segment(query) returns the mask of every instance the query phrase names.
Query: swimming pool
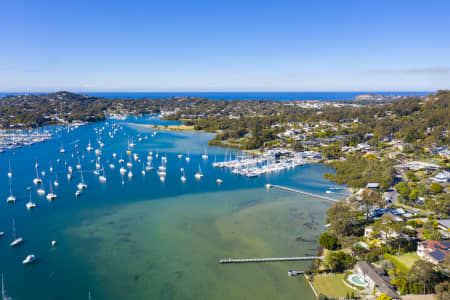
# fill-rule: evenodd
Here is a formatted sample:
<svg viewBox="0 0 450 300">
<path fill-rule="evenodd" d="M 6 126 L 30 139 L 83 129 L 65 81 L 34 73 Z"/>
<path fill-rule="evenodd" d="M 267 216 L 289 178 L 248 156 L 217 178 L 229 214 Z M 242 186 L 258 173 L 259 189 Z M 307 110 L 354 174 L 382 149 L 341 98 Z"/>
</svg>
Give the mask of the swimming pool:
<svg viewBox="0 0 450 300">
<path fill-rule="evenodd" d="M 367 287 L 367 282 L 362 278 L 358 275 L 354 274 L 352 274 L 347 277 L 347 282 L 348 280 L 351 284 L 362 287 Z"/>
</svg>

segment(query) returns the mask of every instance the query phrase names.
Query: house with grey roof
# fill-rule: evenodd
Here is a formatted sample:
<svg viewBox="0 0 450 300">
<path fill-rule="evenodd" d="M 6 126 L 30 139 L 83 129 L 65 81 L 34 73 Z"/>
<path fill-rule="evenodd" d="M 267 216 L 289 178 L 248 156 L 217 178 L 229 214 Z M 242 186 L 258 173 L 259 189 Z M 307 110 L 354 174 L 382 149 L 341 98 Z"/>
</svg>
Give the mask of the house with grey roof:
<svg viewBox="0 0 450 300">
<path fill-rule="evenodd" d="M 368 284 L 370 288 L 376 291 L 377 295 L 384 294 L 395 299 L 399 299 L 399 296 L 389 281 L 389 277 L 383 276 L 375 271 L 372 265 L 365 261 L 361 261 L 357 263 L 355 268 L 359 276 L 363 278 Z"/>
</svg>

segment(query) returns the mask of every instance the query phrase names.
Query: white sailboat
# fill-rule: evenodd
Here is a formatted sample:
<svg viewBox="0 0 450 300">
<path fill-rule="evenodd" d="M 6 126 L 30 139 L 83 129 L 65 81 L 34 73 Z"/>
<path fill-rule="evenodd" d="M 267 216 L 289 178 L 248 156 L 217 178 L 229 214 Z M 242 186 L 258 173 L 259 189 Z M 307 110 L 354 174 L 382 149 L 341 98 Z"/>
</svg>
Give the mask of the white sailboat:
<svg viewBox="0 0 450 300">
<path fill-rule="evenodd" d="M 25 264 L 29 264 L 33 262 L 37 259 L 35 255 L 33 254 L 28 255 L 25 259 L 24 259 L 22 263 L 25 265 Z"/>
<path fill-rule="evenodd" d="M 65 153 L 65 150 L 62 143 L 61 144 L 60 154 L 61 152 L 62 154 Z"/>
<path fill-rule="evenodd" d="M 197 180 L 198 178 L 198 180 L 203 178 L 204 174 L 203 176 L 200 165 L 199 166 L 199 171 L 194 175 Z"/>
<path fill-rule="evenodd" d="M 183 183 L 186 182 L 186 178 L 185 173 L 183 167 L 181 171 L 182 173 L 182 175 L 180 179 Z"/>
<path fill-rule="evenodd" d="M 43 186 L 43 183 L 41 183 L 41 185 L 37 190 L 37 194 L 40 196 L 44 196 L 45 194 L 45 189 L 41 186 Z"/>
<path fill-rule="evenodd" d="M 146 171 L 150 171 L 154 169 L 151 161 L 149 161 L 147 162 Z"/>
<path fill-rule="evenodd" d="M 124 162 L 124 160 L 121 153 L 121 157 L 118 162 L 121 164 L 125 163 Z"/>
<path fill-rule="evenodd" d="M 188 151 L 186 158 L 185 157 L 186 162 L 189 162 L 190 160 L 189 153 Z"/>
<path fill-rule="evenodd" d="M 55 187 L 58 187 L 59 186 L 58 177 L 56 173 L 55 177 L 56 177 L 53 184 L 54 184 Z"/>
<path fill-rule="evenodd" d="M 21 237 L 16 238 L 15 220 L 13 217 L 13 240 L 10 245 L 12 247 L 13 247 L 19 244 L 23 241 L 23 238 Z"/>
<path fill-rule="evenodd" d="M 207 160 L 208 159 L 208 155 L 206 150 L 205 148 L 205 152 L 202 156 L 202 159 Z"/>
<path fill-rule="evenodd" d="M 12 178 L 13 175 L 11 167 L 11 160 L 9 160 L 9 168 L 8 177 L 11 178 Z"/>
<path fill-rule="evenodd" d="M 88 151 L 92 151 L 93 149 L 93 147 L 92 147 L 90 139 L 89 138 L 89 142 L 88 145 L 86 149 Z"/>
<path fill-rule="evenodd" d="M 102 171 L 101 175 L 99 177 L 99 181 L 103 183 L 107 181 L 107 178 L 106 178 L 103 166 L 102 167 L 101 171 Z"/>
<path fill-rule="evenodd" d="M 36 161 L 35 166 L 36 173 L 36 177 L 37 178 L 33 179 L 33 183 L 36 185 L 41 183 L 42 181 L 39 176 L 39 172 L 38 167 L 39 169 L 39 165 Z"/>
<path fill-rule="evenodd" d="M 79 169 L 77 170 L 81 169 L 81 164 L 79 156 L 78 159 L 78 163 L 76 165 L 76 169 Z"/>
<path fill-rule="evenodd" d="M 88 187 L 87 184 L 84 183 L 83 171 L 80 171 L 81 177 L 81 181 L 77 186 L 78 190 L 82 190 L 87 188 Z"/>
<path fill-rule="evenodd" d="M 53 190 L 51 182 L 50 183 L 50 193 L 48 193 L 46 197 L 48 201 L 49 200 L 50 201 L 56 199 L 56 194 L 53 193 Z"/>
<path fill-rule="evenodd" d="M 31 209 L 36 207 L 36 204 L 32 202 L 31 193 L 31 188 L 29 191 L 29 200 L 26 204 L 26 208 L 29 210 L 31 210 Z"/>
<path fill-rule="evenodd" d="M 12 178 L 9 178 L 9 186 L 10 194 L 7 199 L 7 203 L 14 203 L 16 201 L 16 197 L 12 194 Z"/>
</svg>

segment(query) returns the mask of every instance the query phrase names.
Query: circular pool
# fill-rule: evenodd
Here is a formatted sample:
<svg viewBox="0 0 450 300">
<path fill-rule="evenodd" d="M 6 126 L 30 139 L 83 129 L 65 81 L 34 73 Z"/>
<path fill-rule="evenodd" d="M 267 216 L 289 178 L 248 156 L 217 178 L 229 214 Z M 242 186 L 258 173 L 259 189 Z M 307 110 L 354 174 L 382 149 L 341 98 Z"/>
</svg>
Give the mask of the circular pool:
<svg viewBox="0 0 450 300">
<path fill-rule="evenodd" d="M 347 281 L 354 285 L 361 287 L 367 287 L 367 282 L 362 278 L 358 275 L 354 274 L 352 274 L 347 277 Z"/>
</svg>

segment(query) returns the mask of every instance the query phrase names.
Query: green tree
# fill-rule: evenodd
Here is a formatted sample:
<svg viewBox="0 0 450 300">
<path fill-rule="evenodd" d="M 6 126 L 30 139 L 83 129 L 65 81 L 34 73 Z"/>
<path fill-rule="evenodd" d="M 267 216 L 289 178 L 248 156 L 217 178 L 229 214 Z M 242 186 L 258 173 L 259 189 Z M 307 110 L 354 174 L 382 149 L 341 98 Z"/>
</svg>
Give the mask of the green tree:
<svg viewBox="0 0 450 300">
<path fill-rule="evenodd" d="M 335 250 L 339 248 L 340 247 L 338 239 L 334 236 L 329 234 L 328 232 L 324 232 L 319 238 L 319 244 L 323 247 L 329 250 Z"/>
<path fill-rule="evenodd" d="M 325 262 L 330 268 L 333 272 L 342 272 L 352 267 L 355 262 L 355 259 L 349 255 L 341 251 L 336 251 L 338 252 L 329 252 L 325 258 Z"/>
<path fill-rule="evenodd" d="M 433 182 L 430 186 L 430 191 L 435 194 L 437 194 L 441 192 L 442 192 L 443 188 L 443 186 L 436 182 Z"/>
<path fill-rule="evenodd" d="M 326 211 L 327 217 L 327 221 L 330 225 L 329 230 L 333 235 L 339 238 L 352 235 L 358 231 L 357 212 L 353 211 L 350 205 L 345 202 L 336 202 Z"/>
<path fill-rule="evenodd" d="M 407 183 L 403 182 L 398 183 L 395 187 L 397 191 L 400 195 L 402 198 L 407 199 L 410 193 L 410 189 Z"/>
<path fill-rule="evenodd" d="M 422 291 L 418 290 L 414 291 L 419 293 L 424 294 L 428 292 L 434 292 L 434 286 L 442 282 L 443 281 L 443 277 L 441 273 L 434 270 L 434 265 L 428 262 L 422 260 L 418 260 L 414 264 L 408 272 L 406 278 L 410 283 L 422 285 L 423 289 Z"/>
</svg>

